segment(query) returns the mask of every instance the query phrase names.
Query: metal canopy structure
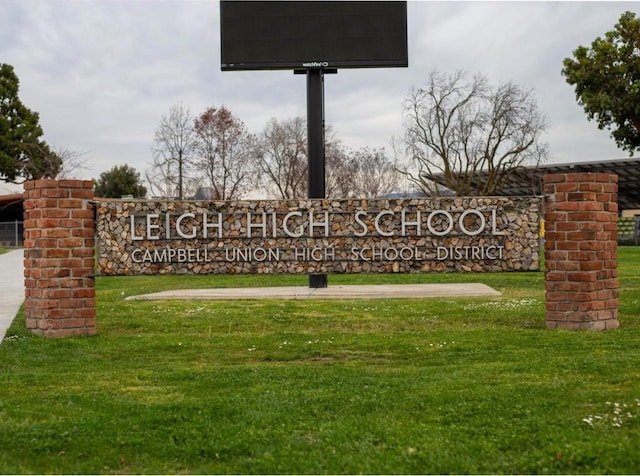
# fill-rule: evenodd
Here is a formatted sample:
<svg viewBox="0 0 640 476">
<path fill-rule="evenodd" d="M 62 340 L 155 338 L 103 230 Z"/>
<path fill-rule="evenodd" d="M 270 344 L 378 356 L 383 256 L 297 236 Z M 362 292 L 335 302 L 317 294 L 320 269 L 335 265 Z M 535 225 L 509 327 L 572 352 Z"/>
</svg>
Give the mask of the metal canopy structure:
<svg viewBox="0 0 640 476">
<path fill-rule="evenodd" d="M 24 199 L 22 193 L 17 194 L 1 195 L 0 197 L 0 222 L 12 221 L 14 220 L 23 221 L 23 205 Z"/>
<path fill-rule="evenodd" d="M 609 160 L 605 161 L 542 165 L 537 167 L 522 167 L 506 178 L 503 186 L 501 195 L 510 196 L 543 195 L 543 178 L 544 174 L 561 173 L 584 173 L 612 173 L 618 175 L 618 202 L 620 210 L 627 210 L 640 209 L 640 158 L 629 158 L 631 159 Z M 484 172 L 476 172 L 476 183 L 484 184 L 488 175 Z M 443 184 L 436 180 L 441 186 Z"/>
</svg>

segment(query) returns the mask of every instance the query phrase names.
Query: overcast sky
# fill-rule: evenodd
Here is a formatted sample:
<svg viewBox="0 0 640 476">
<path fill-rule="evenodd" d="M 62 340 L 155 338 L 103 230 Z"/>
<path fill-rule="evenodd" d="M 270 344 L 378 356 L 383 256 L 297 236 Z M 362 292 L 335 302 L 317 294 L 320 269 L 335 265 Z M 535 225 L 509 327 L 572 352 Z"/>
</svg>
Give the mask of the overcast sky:
<svg viewBox="0 0 640 476">
<path fill-rule="evenodd" d="M 45 140 L 52 146 L 82 152 L 86 167 L 81 178 L 95 178 L 115 165 L 128 164 L 143 174 L 151 162 L 151 148 L 155 127 L 173 104 L 183 103 L 195 116 L 209 106 L 224 105 L 254 132 L 260 132 L 270 118 L 285 119 L 306 115 L 306 80 L 287 71 L 220 72 L 219 2 L 207 0 L 0 0 L 0 61 L 13 65 L 20 80 L 20 98 L 26 106 L 39 113 Z M 617 149 L 608 131 L 600 131 L 577 104 L 573 90 L 560 74 L 562 62 L 579 45 L 589 46 L 594 39 L 611 30 L 625 10 L 640 12 L 638 2 L 464 2 L 408 1 L 409 68 L 342 70 L 325 78 L 326 118 L 347 147 L 390 147 L 391 138 L 402 136 L 402 104 L 411 87 L 423 86 L 428 73 L 434 69 L 448 73 L 458 70 L 486 74 L 493 84 L 511 80 L 534 91 L 540 109 L 548 117 L 549 127 L 547 137 L 553 163 L 603 160 L 629 157 L 627 152 Z"/>
</svg>

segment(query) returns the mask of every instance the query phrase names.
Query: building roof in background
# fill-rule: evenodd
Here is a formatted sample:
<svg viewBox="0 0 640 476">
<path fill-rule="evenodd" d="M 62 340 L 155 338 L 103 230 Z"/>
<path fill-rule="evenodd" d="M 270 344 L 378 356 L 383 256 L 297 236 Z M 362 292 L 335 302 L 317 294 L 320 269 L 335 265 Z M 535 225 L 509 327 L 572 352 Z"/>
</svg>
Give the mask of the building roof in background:
<svg viewBox="0 0 640 476">
<path fill-rule="evenodd" d="M 508 177 L 503 185 L 501 195 L 510 196 L 543 195 L 543 175 L 553 173 L 580 173 L 584 172 L 591 173 L 609 173 L 618 175 L 618 202 L 620 210 L 640 209 L 640 158 L 629 158 L 631 159 L 610 160 L 598 162 L 589 162 L 541 165 L 537 167 L 522 167 Z M 484 183 L 487 176 L 486 172 L 476 172 L 480 184 Z"/>
</svg>

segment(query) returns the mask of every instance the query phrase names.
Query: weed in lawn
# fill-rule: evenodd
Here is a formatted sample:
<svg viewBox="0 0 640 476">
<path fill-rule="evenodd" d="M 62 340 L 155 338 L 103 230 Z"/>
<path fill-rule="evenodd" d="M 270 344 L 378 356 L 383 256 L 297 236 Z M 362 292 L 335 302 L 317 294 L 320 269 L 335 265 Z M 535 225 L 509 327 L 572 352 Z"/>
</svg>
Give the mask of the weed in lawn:
<svg viewBox="0 0 640 476">
<path fill-rule="evenodd" d="M 636 399 L 634 403 L 632 404 L 613 402 L 606 401 L 607 408 L 600 414 L 590 415 L 581 420 L 593 428 L 596 425 L 605 425 L 620 429 L 624 423 L 636 418 L 640 415 L 640 399 Z"/>
<path fill-rule="evenodd" d="M 478 309 L 490 309 L 507 310 L 511 311 L 531 307 L 538 307 L 542 304 L 541 300 L 535 299 L 506 299 L 506 300 L 482 302 L 478 303 L 475 302 L 464 305 L 464 309 L 467 311 Z"/>
</svg>

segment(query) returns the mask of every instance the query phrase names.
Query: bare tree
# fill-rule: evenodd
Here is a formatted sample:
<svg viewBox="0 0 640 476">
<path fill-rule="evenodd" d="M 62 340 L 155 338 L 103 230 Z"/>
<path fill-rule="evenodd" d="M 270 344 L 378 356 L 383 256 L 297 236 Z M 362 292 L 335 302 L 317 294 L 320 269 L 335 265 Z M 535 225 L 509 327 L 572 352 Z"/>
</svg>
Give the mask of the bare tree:
<svg viewBox="0 0 640 476">
<path fill-rule="evenodd" d="M 66 147 L 59 147 L 54 150 L 55 154 L 62 159 L 62 164 L 61 169 L 57 176 L 58 179 L 69 179 L 78 176 L 83 170 L 87 170 L 87 167 L 82 159 L 86 152 L 80 152 L 65 148 Z"/>
<path fill-rule="evenodd" d="M 376 149 L 362 148 L 351 153 L 351 160 L 354 164 L 355 176 L 359 195 L 369 198 L 378 197 L 391 193 L 397 188 L 399 182 L 398 177 L 399 173 L 395 162 L 386 156 L 384 149 Z"/>
<path fill-rule="evenodd" d="M 339 147 L 331 154 L 327 154 L 327 196 L 345 198 L 370 198 L 379 197 L 395 191 L 399 183 L 399 174 L 395 160 L 387 158 L 383 148 L 373 149 L 366 147 L 355 150 L 347 150 Z"/>
<path fill-rule="evenodd" d="M 338 198 L 347 198 L 352 196 L 353 184 L 353 178 L 346 150 L 341 145 L 337 142 L 325 148 L 325 188 L 327 197 Z"/>
<path fill-rule="evenodd" d="M 325 133 L 325 193 L 326 197 L 347 197 L 344 191 L 349 189 L 353 182 L 348 170 L 348 155 L 339 138 L 331 126 L 325 126 Z"/>
<path fill-rule="evenodd" d="M 178 197 L 178 185 L 177 169 L 174 164 L 167 161 L 161 161 L 161 159 L 154 157 L 151 164 L 144 174 L 149 196 L 153 197 L 174 198 Z"/>
<path fill-rule="evenodd" d="M 203 171 L 214 190 L 216 198 L 225 200 L 239 198 L 256 185 L 257 177 L 257 165 L 251 154 L 252 137 L 248 132 L 243 122 L 236 118 L 229 110 L 223 106 L 219 109 L 209 108 L 195 120 L 194 127 L 196 138 L 196 166 Z"/>
<path fill-rule="evenodd" d="M 191 164 L 196 143 L 192 117 L 189 109 L 181 104 L 171 106 L 168 114 L 163 115 L 154 135 L 154 142 L 152 147 L 153 159 L 151 170 L 145 175 L 150 184 L 150 188 L 153 192 L 157 189 L 164 189 L 165 193 L 162 195 L 168 196 L 175 185 L 175 189 L 178 199 L 184 199 L 186 181 L 185 172 Z M 156 182 L 159 180 L 165 180 L 164 184 Z"/>
<path fill-rule="evenodd" d="M 470 79 L 463 71 L 448 76 L 434 71 L 429 76 L 426 88 L 413 88 L 405 102 L 404 111 L 405 139 L 408 153 L 415 167 L 413 172 L 405 168 L 404 173 L 425 192 L 436 195 L 442 191 L 438 183 L 460 195 L 492 195 L 498 193 L 505 178 L 520 166 L 527 164 L 536 165 L 545 160 L 548 154 L 548 146 L 540 138 L 546 130 L 546 119 L 539 111 L 532 91 L 522 89 L 510 81 L 494 88 L 490 86 L 485 76 L 477 75 Z M 484 179 L 480 180 L 478 171 L 483 171 Z"/>
<path fill-rule="evenodd" d="M 270 120 L 259 138 L 256 147 L 256 155 L 268 189 L 278 197 L 282 199 L 303 198 L 307 196 L 307 153 L 306 122 L 300 116 L 292 119 L 281 121 L 274 119 Z"/>
</svg>

